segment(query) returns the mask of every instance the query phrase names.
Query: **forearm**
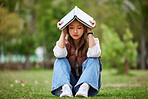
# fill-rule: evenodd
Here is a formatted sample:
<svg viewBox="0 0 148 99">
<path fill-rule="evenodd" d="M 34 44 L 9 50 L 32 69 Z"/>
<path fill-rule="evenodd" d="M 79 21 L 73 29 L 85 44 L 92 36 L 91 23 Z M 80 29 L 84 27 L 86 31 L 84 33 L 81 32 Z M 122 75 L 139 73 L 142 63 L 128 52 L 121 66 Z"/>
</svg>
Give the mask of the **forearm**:
<svg viewBox="0 0 148 99">
<path fill-rule="evenodd" d="M 98 38 L 94 38 L 94 40 L 96 44 L 96 45 L 90 48 L 88 48 L 87 57 L 99 57 L 101 55 L 101 51 L 100 47 L 99 40 Z"/>
<path fill-rule="evenodd" d="M 65 36 L 67 35 L 62 32 L 59 39 L 58 44 L 58 45 L 60 48 L 64 48 L 65 44 Z"/>
<path fill-rule="evenodd" d="M 88 37 L 89 44 L 89 48 L 91 48 L 95 46 L 96 44 L 94 39 L 93 34 L 90 34 L 86 37 Z"/>
</svg>

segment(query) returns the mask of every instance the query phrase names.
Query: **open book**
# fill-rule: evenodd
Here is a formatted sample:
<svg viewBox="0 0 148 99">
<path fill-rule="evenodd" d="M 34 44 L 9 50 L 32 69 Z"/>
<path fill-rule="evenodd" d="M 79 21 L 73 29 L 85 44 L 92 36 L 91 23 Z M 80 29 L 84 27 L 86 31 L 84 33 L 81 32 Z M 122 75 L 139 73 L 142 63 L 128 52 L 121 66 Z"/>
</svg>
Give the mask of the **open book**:
<svg viewBox="0 0 148 99">
<path fill-rule="evenodd" d="M 88 27 L 92 29 L 93 27 L 94 29 L 94 25 L 89 22 L 89 20 L 93 21 L 93 18 L 80 9 L 76 6 L 75 7 L 75 8 L 70 11 L 67 15 L 63 17 L 60 21 L 61 23 L 63 20 L 63 23 L 61 24 L 59 29 L 61 30 L 68 26 L 70 23 L 76 19 L 83 24 Z"/>
</svg>

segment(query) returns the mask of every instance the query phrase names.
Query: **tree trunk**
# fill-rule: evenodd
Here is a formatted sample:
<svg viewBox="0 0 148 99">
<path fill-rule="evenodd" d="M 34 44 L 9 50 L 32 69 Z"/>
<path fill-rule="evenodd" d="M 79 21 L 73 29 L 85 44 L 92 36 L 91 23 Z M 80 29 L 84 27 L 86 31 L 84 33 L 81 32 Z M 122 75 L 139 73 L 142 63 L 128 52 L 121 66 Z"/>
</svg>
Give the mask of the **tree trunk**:
<svg viewBox="0 0 148 99">
<path fill-rule="evenodd" d="M 36 18 L 34 6 L 31 10 L 30 16 L 31 14 L 31 19 L 29 24 L 29 28 L 28 29 L 30 30 L 28 30 L 31 37 L 35 32 L 35 18 Z M 28 56 L 27 54 L 25 65 L 25 68 L 23 69 L 27 69 L 27 70 L 31 68 L 31 63 L 29 58 L 31 54 L 30 52 Z M 37 1 L 38 0 L 34 0 L 33 5 L 35 5 Z M 30 48 L 31 49 L 32 49 L 31 45 Z M 33 41 L 32 43 L 34 43 Z"/>
<path fill-rule="evenodd" d="M 47 69 L 48 65 L 47 67 L 48 63 L 46 62 L 48 62 L 47 55 L 46 47 L 47 46 L 43 45 L 43 65 L 44 69 Z"/>
<path fill-rule="evenodd" d="M 26 58 L 26 60 L 24 64 L 24 69 L 26 70 L 30 69 L 30 65 L 31 65 L 30 61 L 29 57 L 30 59 L 30 55 L 27 55 Z"/>
<path fill-rule="evenodd" d="M 128 59 L 126 57 L 124 64 L 124 74 L 127 74 L 128 70 Z"/>
<path fill-rule="evenodd" d="M 145 59 L 146 49 L 145 51 L 146 45 L 145 37 L 146 35 L 146 17 L 144 17 L 143 22 L 142 30 L 141 43 L 141 69 L 145 69 Z"/>
<path fill-rule="evenodd" d="M 35 13 L 35 9 L 31 9 L 31 15 L 30 26 L 30 30 L 29 31 L 30 35 L 33 35 L 35 32 L 35 17 L 36 19 Z"/>
</svg>

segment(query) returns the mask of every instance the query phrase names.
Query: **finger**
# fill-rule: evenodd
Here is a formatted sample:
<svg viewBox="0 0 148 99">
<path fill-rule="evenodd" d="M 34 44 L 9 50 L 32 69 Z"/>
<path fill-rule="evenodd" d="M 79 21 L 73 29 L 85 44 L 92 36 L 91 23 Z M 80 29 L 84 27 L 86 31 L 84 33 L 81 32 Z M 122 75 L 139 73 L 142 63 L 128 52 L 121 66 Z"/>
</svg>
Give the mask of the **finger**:
<svg viewBox="0 0 148 99">
<path fill-rule="evenodd" d="M 57 26 L 59 29 L 60 25 L 64 22 L 62 21 L 63 22 L 59 22 L 58 21 Z"/>
<path fill-rule="evenodd" d="M 90 23 L 95 24 L 95 21 L 93 21 L 89 20 Z"/>
<path fill-rule="evenodd" d="M 89 22 L 93 24 L 93 21 L 89 20 Z"/>
<path fill-rule="evenodd" d="M 60 25 L 65 21 L 61 21 L 60 23 L 59 21 L 59 25 Z"/>
<path fill-rule="evenodd" d="M 57 24 L 57 28 L 61 27 L 59 25 L 59 21 Z"/>
<path fill-rule="evenodd" d="M 96 21 L 94 21 L 94 29 L 96 26 Z"/>
<path fill-rule="evenodd" d="M 96 25 L 96 21 L 94 21 L 95 26 Z"/>
<path fill-rule="evenodd" d="M 60 25 L 64 22 L 62 21 L 63 22 L 58 22 L 57 25 Z"/>
<path fill-rule="evenodd" d="M 88 20 L 92 23 L 94 21 Z"/>
<path fill-rule="evenodd" d="M 94 29 L 96 27 L 96 23 L 93 19 L 93 21 L 89 20 L 89 21 L 93 26 L 94 24 Z"/>
</svg>

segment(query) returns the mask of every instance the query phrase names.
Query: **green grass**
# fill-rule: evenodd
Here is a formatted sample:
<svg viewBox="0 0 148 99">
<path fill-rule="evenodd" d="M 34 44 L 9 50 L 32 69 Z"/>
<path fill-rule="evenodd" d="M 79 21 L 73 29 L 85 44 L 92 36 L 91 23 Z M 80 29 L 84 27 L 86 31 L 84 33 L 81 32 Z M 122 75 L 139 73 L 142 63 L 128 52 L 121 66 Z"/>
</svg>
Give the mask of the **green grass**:
<svg viewBox="0 0 148 99">
<path fill-rule="evenodd" d="M 36 71 L 30 70 L 32 71 L 0 71 L 0 99 L 41 99 L 48 98 L 46 99 L 56 98 L 60 98 L 52 95 L 50 91 L 51 90 L 52 78 L 52 70 L 40 70 Z M 94 97 L 90 97 L 88 98 L 113 99 L 148 99 L 148 71 L 144 70 L 134 70 L 130 71 L 128 75 L 118 75 L 116 74 L 116 70 L 103 70 L 102 73 L 102 86 L 99 93 L 95 96 Z M 74 99 L 77 99 L 75 96 Z"/>
</svg>

